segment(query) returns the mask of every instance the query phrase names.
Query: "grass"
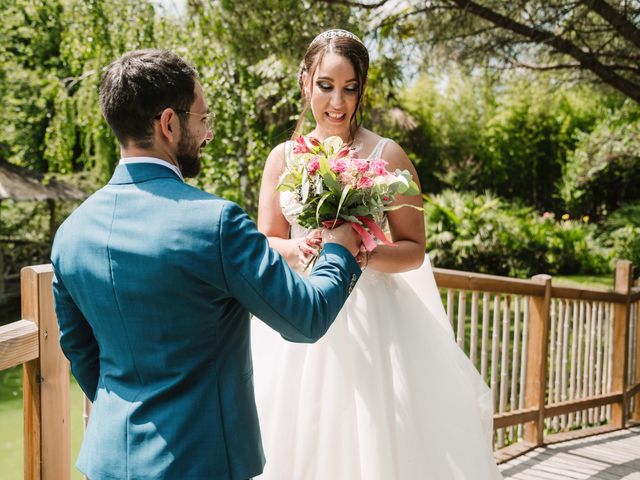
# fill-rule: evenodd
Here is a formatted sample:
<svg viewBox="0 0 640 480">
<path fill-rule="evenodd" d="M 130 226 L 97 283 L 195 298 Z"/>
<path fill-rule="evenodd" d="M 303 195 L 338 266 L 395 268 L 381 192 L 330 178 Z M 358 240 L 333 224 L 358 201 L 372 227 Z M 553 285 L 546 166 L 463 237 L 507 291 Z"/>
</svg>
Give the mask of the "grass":
<svg viewBox="0 0 640 480">
<path fill-rule="evenodd" d="M 574 287 L 594 288 L 603 289 L 613 289 L 613 274 L 608 275 L 603 275 L 597 276 L 583 275 L 561 276 L 556 276 L 552 277 L 552 283 L 555 285 L 562 285 Z"/>
</svg>

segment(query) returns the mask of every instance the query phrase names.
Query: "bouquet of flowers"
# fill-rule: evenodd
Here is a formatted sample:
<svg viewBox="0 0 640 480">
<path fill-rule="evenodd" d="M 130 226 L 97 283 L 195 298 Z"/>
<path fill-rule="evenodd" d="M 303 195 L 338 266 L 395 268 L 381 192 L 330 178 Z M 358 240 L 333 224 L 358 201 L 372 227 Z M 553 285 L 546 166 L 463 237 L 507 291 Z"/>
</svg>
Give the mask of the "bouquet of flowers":
<svg viewBox="0 0 640 480">
<path fill-rule="evenodd" d="M 370 252 L 378 246 L 375 237 L 384 244 L 393 245 L 385 236 L 380 226 L 385 212 L 406 206 L 421 209 L 412 205 L 392 205 L 396 195 L 416 195 L 420 192 L 410 173 L 405 170 L 388 171 L 384 160 L 379 158 L 367 159 L 358 158 L 355 150 L 344 144 L 341 138 L 336 136 L 330 137 L 321 142 L 315 138 L 300 136 L 294 142 L 292 154 L 288 156 L 288 163 L 279 181 L 278 191 L 292 191 L 296 200 L 286 214 L 294 216 L 299 224 L 306 228 L 329 228 L 348 221 L 361 237 L 364 247 Z"/>
</svg>

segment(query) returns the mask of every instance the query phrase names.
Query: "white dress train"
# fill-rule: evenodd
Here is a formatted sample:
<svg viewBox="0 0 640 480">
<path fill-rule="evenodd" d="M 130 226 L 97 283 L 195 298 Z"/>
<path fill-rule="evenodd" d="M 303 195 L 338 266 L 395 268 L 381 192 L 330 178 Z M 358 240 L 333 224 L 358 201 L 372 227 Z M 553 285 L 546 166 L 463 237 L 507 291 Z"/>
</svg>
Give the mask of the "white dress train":
<svg viewBox="0 0 640 480">
<path fill-rule="evenodd" d="M 400 274 L 386 274 L 366 269 L 328 333 L 315 344 L 289 343 L 256 318 L 252 322 L 252 344 L 256 398 L 266 458 L 265 472 L 256 480 L 496 480 L 502 478 L 492 457 L 492 396 L 476 369 L 457 345 L 436 285 L 428 256 L 420 269 Z M 304 231 L 293 223 L 292 236 L 303 235 Z"/>
</svg>

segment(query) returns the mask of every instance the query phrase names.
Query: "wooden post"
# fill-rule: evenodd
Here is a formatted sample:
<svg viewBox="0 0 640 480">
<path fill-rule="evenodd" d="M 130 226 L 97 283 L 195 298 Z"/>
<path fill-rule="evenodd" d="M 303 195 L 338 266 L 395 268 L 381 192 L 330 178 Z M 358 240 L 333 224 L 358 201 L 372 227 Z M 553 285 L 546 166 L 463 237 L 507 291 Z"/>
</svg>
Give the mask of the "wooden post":
<svg viewBox="0 0 640 480">
<path fill-rule="evenodd" d="M 635 324 L 635 362 L 634 383 L 636 384 L 640 383 L 640 302 L 637 302 L 631 306 L 636 309 Z M 640 421 L 640 393 L 636 393 L 635 398 L 634 408 L 631 412 L 631 418 L 635 421 Z"/>
<path fill-rule="evenodd" d="M 532 444 L 539 445 L 543 443 L 544 432 L 545 404 L 548 364 L 549 319 L 551 295 L 551 277 L 547 275 L 536 275 L 531 279 L 538 283 L 544 284 L 545 288 L 543 297 L 534 296 L 530 297 L 530 315 L 528 329 L 528 341 L 527 345 L 528 357 L 525 388 L 525 408 L 535 408 L 538 412 L 538 419 L 525 425 L 524 439 Z"/>
<path fill-rule="evenodd" d="M 24 388 L 24 456 L 25 460 L 24 475 L 25 480 L 65 480 L 70 478 L 70 434 L 69 411 L 69 365 L 60 348 L 58 340 L 58 328 L 53 303 L 53 294 L 51 285 L 53 273 L 50 265 L 24 267 L 21 272 L 22 318 L 35 322 L 39 330 L 39 357 L 24 364 L 23 384 Z"/>
<path fill-rule="evenodd" d="M 612 393 L 622 393 L 622 400 L 612 405 L 611 424 L 617 427 L 624 428 L 626 424 L 627 410 L 627 394 L 628 350 L 628 328 L 630 308 L 630 299 L 628 298 L 626 303 L 616 303 L 613 320 L 614 324 L 612 367 Z M 632 266 L 630 261 L 620 260 L 616 263 L 615 276 L 615 292 L 630 296 L 632 284 Z"/>
<path fill-rule="evenodd" d="M 5 272 L 4 251 L 4 245 L 0 240 L 0 304 L 4 303 L 4 297 L 6 289 L 5 284 L 5 275 L 4 277 Z"/>
<path fill-rule="evenodd" d="M 4 275 L 5 271 L 4 254 L 4 242 L 0 241 L 0 304 L 4 303 L 5 285 L 5 279 Z M 2 224 L 1 209 L 2 205 L 2 201 L 0 199 L 0 227 Z"/>
</svg>

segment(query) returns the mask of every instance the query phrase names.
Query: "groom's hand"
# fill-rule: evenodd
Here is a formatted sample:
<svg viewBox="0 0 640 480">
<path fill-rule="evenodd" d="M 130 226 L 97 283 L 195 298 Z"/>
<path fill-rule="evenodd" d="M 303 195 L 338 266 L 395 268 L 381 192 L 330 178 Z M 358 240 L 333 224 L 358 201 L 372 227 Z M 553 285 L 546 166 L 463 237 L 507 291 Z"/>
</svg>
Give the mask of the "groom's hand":
<svg viewBox="0 0 640 480">
<path fill-rule="evenodd" d="M 322 236 L 323 243 L 338 243 L 347 249 L 354 257 L 359 253 L 361 242 L 361 238 L 353 229 L 350 225 L 345 223 L 333 229 L 323 229 Z"/>
</svg>

